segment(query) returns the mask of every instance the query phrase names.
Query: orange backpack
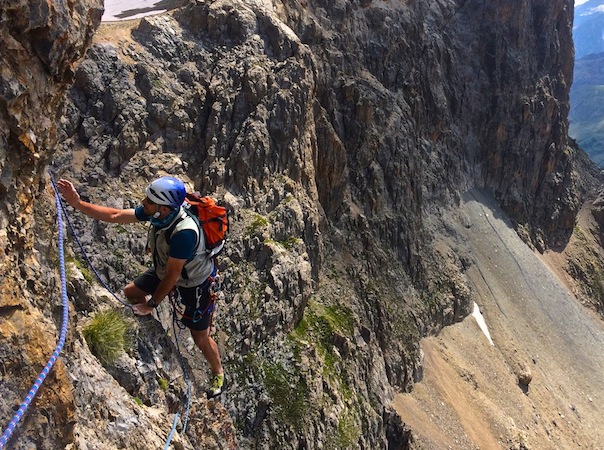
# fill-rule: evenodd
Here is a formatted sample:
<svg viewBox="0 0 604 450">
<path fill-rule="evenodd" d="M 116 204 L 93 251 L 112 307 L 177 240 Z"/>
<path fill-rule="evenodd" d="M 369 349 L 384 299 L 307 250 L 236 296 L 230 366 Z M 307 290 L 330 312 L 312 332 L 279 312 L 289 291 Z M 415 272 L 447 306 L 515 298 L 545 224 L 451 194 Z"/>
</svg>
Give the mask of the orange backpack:
<svg viewBox="0 0 604 450">
<path fill-rule="evenodd" d="M 212 198 L 208 196 L 200 197 L 192 193 L 187 193 L 185 198 L 184 207 L 188 210 L 191 215 L 196 216 L 204 233 L 207 251 L 217 248 L 223 244 L 228 230 L 228 218 L 226 208 L 217 204 Z"/>
</svg>

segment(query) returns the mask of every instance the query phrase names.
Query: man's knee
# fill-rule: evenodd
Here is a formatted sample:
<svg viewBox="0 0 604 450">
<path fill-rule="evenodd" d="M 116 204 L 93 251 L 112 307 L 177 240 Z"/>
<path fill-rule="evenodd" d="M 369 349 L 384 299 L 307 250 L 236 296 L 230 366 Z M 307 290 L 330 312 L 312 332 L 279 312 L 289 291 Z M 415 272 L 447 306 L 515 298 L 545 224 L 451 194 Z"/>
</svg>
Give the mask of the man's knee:
<svg viewBox="0 0 604 450">
<path fill-rule="evenodd" d="M 194 340 L 198 345 L 204 343 L 208 342 L 209 338 L 209 331 L 208 329 L 202 330 L 192 330 L 191 328 L 191 334 Z"/>
<path fill-rule="evenodd" d="M 132 281 L 127 286 L 123 288 L 124 296 L 130 301 L 136 302 L 143 301 L 146 293 L 137 287 L 135 285 Z"/>
</svg>

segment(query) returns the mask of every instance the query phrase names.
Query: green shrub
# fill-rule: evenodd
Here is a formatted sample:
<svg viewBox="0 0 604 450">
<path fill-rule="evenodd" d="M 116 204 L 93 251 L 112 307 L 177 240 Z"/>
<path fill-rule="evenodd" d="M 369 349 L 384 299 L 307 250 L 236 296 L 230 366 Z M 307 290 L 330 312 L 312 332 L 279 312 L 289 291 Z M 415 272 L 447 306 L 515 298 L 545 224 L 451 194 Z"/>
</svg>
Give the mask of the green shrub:
<svg viewBox="0 0 604 450">
<path fill-rule="evenodd" d="M 338 422 L 336 430 L 328 435 L 327 439 L 324 446 L 324 450 L 346 450 L 358 448 L 358 440 L 361 435 L 361 430 L 359 425 L 356 420 L 354 412 L 346 408 L 339 413 Z"/>
<path fill-rule="evenodd" d="M 128 327 L 126 320 L 122 314 L 115 310 L 106 310 L 95 314 L 88 324 L 84 327 L 83 332 L 84 337 L 92 353 L 100 360 L 102 364 L 112 364 L 121 352 L 125 350 L 128 339 L 127 333 Z"/>
<path fill-rule="evenodd" d="M 158 380 L 158 384 L 161 390 L 162 389 L 163 391 L 167 391 L 169 386 L 168 380 L 162 377 L 161 376 Z"/>
<path fill-rule="evenodd" d="M 323 376 L 338 383 L 340 392 L 345 399 L 350 399 L 354 396 L 354 392 L 349 385 L 349 377 L 346 365 L 342 360 L 342 356 L 337 352 L 334 337 L 337 334 L 349 337 L 354 336 L 354 317 L 352 311 L 346 306 L 338 304 L 324 305 L 315 299 L 311 299 L 300 322 L 288 336 L 293 344 L 294 355 L 299 359 L 302 347 L 301 343 L 309 341 L 314 344 L 321 361 Z"/>
<path fill-rule="evenodd" d="M 267 226 L 269 222 L 267 218 L 256 213 L 255 213 L 253 219 L 251 223 L 248 227 L 246 231 L 246 235 L 249 236 L 257 232 L 258 230 Z"/>
<path fill-rule="evenodd" d="M 308 398 L 310 392 L 300 373 L 288 371 L 281 363 L 266 363 L 263 365 L 264 373 L 264 384 L 273 402 L 272 404 L 279 419 L 298 430 L 304 428 L 309 408 Z"/>
<path fill-rule="evenodd" d="M 339 419 L 336 434 L 336 448 L 341 449 L 350 449 L 355 448 L 361 433 L 361 431 L 352 412 L 347 411 L 343 411 Z"/>
<path fill-rule="evenodd" d="M 94 280 L 94 277 L 92 273 L 86 265 L 82 264 L 79 260 L 71 256 L 66 257 L 66 263 L 73 263 L 76 267 L 81 273 L 85 280 L 90 284 L 92 284 Z M 74 276 L 73 272 L 67 274 L 72 278 Z"/>
</svg>

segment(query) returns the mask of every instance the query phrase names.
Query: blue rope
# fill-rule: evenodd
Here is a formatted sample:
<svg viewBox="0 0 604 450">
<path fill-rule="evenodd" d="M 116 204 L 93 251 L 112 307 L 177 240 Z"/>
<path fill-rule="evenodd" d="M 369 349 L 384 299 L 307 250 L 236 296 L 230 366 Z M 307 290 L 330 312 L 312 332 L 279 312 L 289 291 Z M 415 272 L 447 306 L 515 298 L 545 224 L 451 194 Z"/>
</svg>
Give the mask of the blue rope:
<svg viewBox="0 0 604 450">
<path fill-rule="evenodd" d="M 168 450 L 168 448 L 176 428 L 177 422 L 179 415 L 180 414 L 176 413 L 174 418 L 173 425 L 164 448 L 164 450 Z"/>
<path fill-rule="evenodd" d="M 177 353 L 183 372 L 186 383 L 187 389 L 187 401 L 184 420 L 183 424 L 182 433 L 184 435 L 186 431 L 190 407 L 191 389 L 190 382 L 186 368 L 184 359 L 180 351 L 178 336 L 175 323 L 176 321 L 176 314 L 173 309 L 173 320 L 172 322 L 174 335 L 176 343 Z M 176 428 L 177 422 L 180 415 L 176 412 L 173 422 L 172 428 L 170 432 L 165 445 L 164 450 L 168 450 L 169 445 L 171 441 Z"/>
<path fill-rule="evenodd" d="M 186 368 L 185 362 L 181 352 L 179 343 L 178 336 L 175 325 L 176 319 L 174 310 L 173 312 L 173 329 L 176 345 L 178 358 L 182 368 L 187 388 L 187 401 L 185 413 L 185 420 L 184 418 L 182 433 L 184 434 L 187 426 L 190 406 L 191 392 L 190 380 Z"/>
<path fill-rule="evenodd" d="M 61 333 L 59 341 L 52 355 L 48 361 L 25 398 L 0 439 L 0 449 L 4 448 L 22 417 L 48 374 L 59 356 L 65 342 L 68 323 L 68 302 L 66 284 L 63 242 L 63 226 L 61 212 L 59 207 L 60 201 L 57 191 L 53 183 L 53 188 L 55 191 L 55 198 L 57 206 L 58 239 L 61 279 L 61 294 L 63 310 Z"/>
</svg>

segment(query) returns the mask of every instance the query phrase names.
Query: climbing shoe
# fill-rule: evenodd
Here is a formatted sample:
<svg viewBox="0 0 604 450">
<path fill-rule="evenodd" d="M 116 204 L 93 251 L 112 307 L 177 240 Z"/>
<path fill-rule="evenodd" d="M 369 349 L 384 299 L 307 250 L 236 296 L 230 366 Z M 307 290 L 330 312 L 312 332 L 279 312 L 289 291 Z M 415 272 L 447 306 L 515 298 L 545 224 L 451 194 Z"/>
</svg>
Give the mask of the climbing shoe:
<svg viewBox="0 0 604 450">
<path fill-rule="evenodd" d="M 225 379 L 224 374 L 218 374 L 213 376 L 209 389 L 206 392 L 207 398 L 210 399 L 218 396 L 222 393 L 225 386 Z"/>
</svg>

